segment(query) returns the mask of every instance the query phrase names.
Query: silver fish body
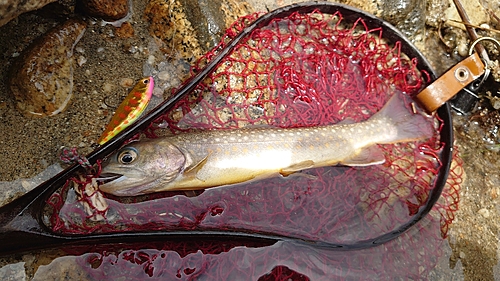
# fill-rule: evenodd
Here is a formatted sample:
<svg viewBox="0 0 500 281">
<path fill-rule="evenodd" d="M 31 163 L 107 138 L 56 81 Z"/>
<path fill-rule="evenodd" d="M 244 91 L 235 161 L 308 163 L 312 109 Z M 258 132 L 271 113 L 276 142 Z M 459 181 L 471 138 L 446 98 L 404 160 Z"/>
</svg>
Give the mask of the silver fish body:
<svg viewBox="0 0 500 281">
<path fill-rule="evenodd" d="M 281 129 L 277 128 L 263 128 L 228 130 L 211 130 L 188 133 L 133 143 L 121 149 L 112 156 L 103 168 L 103 173 L 122 174 L 121 178 L 99 186 L 102 191 L 121 196 L 131 196 L 148 193 L 171 190 L 193 190 L 239 183 L 279 175 L 285 176 L 304 169 L 340 164 L 358 166 L 381 164 L 386 159 L 375 144 L 415 141 L 432 136 L 434 131 L 432 122 L 423 116 L 409 112 L 399 97 L 395 95 L 384 108 L 367 120 L 359 123 L 344 122 L 334 125 L 304 128 Z"/>
</svg>

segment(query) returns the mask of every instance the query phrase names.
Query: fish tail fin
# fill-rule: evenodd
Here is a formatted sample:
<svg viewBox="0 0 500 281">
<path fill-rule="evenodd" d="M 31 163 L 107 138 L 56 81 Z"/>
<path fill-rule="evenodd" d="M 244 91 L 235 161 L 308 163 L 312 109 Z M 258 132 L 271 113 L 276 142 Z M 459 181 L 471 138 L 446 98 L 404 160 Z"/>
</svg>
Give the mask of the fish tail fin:
<svg viewBox="0 0 500 281">
<path fill-rule="evenodd" d="M 434 132 L 433 122 L 429 119 L 418 113 L 411 112 L 405 103 L 405 99 L 399 94 L 394 94 L 384 107 L 380 111 L 370 118 L 370 120 L 382 118 L 385 124 L 387 123 L 390 132 L 387 136 L 387 139 L 380 143 L 387 143 L 406 142 L 420 140 L 432 137 Z"/>
</svg>

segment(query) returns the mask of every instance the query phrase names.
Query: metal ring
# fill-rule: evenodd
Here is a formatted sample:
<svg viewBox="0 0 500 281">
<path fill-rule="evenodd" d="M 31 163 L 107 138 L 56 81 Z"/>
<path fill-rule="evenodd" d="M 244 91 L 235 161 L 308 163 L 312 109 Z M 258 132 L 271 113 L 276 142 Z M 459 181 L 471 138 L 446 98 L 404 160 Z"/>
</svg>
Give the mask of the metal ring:
<svg viewBox="0 0 500 281">
<path fill-rule="evenodd" d="M 469 57 L 474 51 L 474 49 L 475 45 L 481 41 L 487 40 L 492 42 L 496 45 L 500 52 L 500 42 L 494 38 L 488 36 L 484 36 L 484 37 L 477 38 L 477 39 L 473 41 L 469 49 Z M 482 77 L 479 83 L 475 83 L 477 84 L 471 86 L 477 90 L 486 80 L 489 76 L 491 72 L 491 69 L 489 61 L 490 60 L 484 61 L 484 58 L 483 61 L 485 65 L 485 72 Z M 486 48 L 485 51 L 486 53 Z"/>
<path fill-rule="evenodd" d="M 500 42 L 494 38 L 486 36 L 485 37 L 481 37 L 475 40 L 471 45 L 469 49 L 469 56 L 472 55 L 475 45 L 481 41 L 486 40 L 491 41 L 496 44 L 500 51 Z"/>
</svg>

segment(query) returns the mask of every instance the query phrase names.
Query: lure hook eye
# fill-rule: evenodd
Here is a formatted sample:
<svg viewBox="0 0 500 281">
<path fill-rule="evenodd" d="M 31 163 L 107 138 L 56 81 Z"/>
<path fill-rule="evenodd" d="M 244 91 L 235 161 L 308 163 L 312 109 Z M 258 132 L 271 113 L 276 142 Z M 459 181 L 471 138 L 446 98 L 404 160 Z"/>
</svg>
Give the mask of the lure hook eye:
<svg viewBox="0 0 500 281">
<path fill-rule="evenodd" d="M 132 148 L 125 148 L 125 149 L 121 151 L 118 155 L 118 159 L 117 159 L 119 163 L 126 165 L 133 163 L 137 158 L 138 156 L 138 154 L 136 150 Z"/>
</svg>

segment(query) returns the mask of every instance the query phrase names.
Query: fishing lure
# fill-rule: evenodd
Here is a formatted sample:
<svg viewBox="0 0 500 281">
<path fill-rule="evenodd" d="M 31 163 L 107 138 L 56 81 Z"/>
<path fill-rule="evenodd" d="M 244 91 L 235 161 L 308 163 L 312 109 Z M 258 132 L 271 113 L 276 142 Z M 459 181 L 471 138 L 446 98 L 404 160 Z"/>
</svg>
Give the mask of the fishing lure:
<svg viewBox="0 0 500 281">
<path fill-rule="evenodd" d="M 120 105 L 113 116 L 106 129 L 99 139 L 97 144 L 101 145 L 105 143 L 131 124 L 141 115 L 147 106 L 151 98 L 154 85 L 154 81 L 152 77 L 148 77 L 140 80 L 134 87 L 129 94 Z"/>
</svg>

